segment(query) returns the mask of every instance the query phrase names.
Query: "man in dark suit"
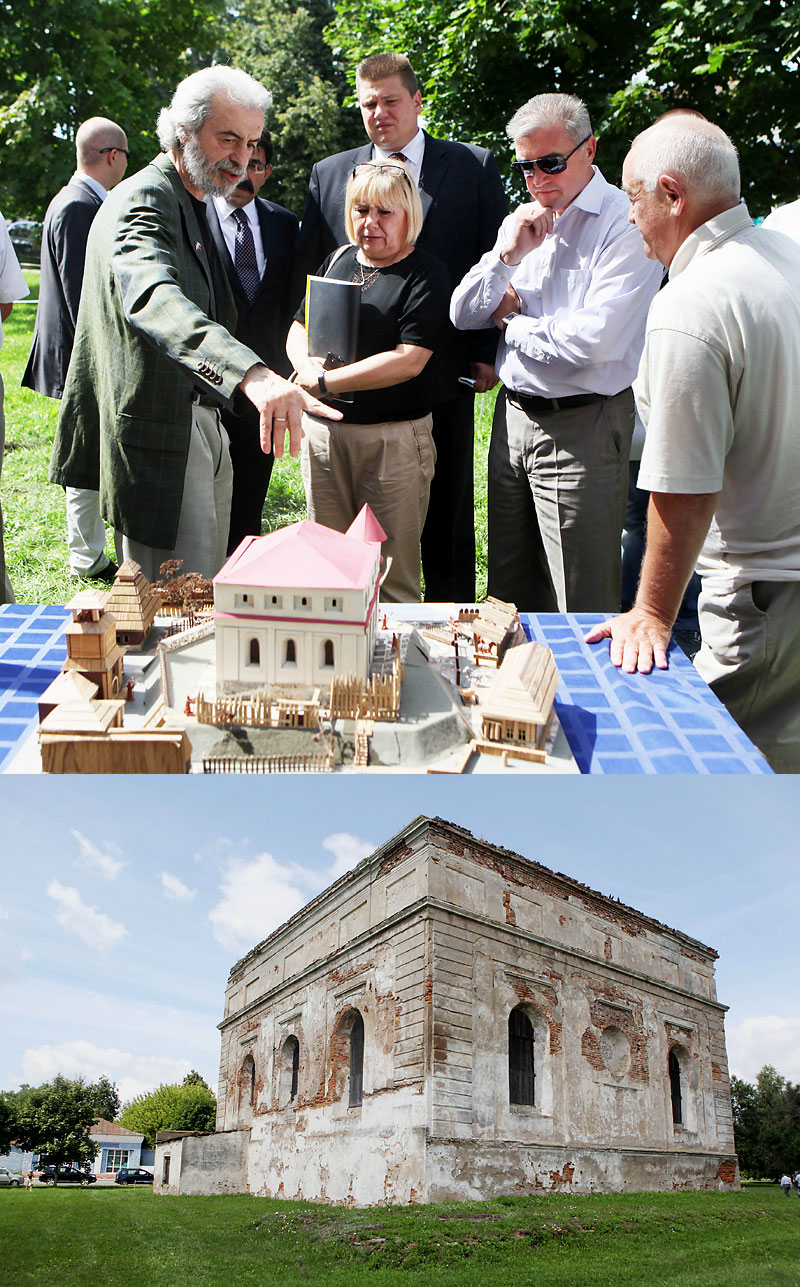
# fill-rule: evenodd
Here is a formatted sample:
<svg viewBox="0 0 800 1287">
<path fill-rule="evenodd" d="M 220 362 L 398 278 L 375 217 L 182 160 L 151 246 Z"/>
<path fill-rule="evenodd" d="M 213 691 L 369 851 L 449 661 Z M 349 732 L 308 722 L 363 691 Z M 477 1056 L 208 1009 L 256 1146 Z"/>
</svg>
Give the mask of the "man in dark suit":
<svg viewBox="0 0 800 1287">
<path fill-rule="evenodd" d="M 286 355 L 286 339 L 290 322 L 290 291 L 299 223 L 292 212 L 257 195 L 272 171 L 273 145 L 269 132 L 265 130 L 251 157 L 246 176 L 229 196 L 215 195 L 207 204 L 209 227 L 226 272 L 236 303 L 238 319 L 233 335 L 256 352 L 272 370 L 288 376 L 292 368 Z M 232 408 L 222 408 L 221 419 L 228 433 L 233 471 L 233 488 L 228 553 L 234 551 L 246 535 L 260 535 L 262 512 L 275 456 L 261 450 L 258 412 L 244 397 L 237 397 Z"/>
<path fill-rule="evenodd" d="M 298 279 L 316 271 L 325 257 L 345 241 L 344 216 L 345 185 L 354 167 L 364 161 L 402 159 L 419 186 L 424 216 L 423 230 L 416 245 L 441 259 L 448 268 L 453 288 L 492 243 L 508 208 L 496 163 L 488 150 L 472 145 L 434 139 L 418 127 L 422 101 L 415 74 L 407 58 L 393 53 L 366 58 L 357 69 L 356 86 L 365 128 L 371 143 L 327 158 L 314 165 L 302 220 L 298 250 Z M 422 539 L 422 560 L 426 600 L 473 601 L 475 594 L 475 561 L 473 471 L 473 394 L 458 383 L 460 377 L 473 377 L 478 393 L 493 387 L 496 337 L 489 332 L 458 333 L 450 324 L 432 360 L 440 399 L 433 408 L 433 435 L 438 457 Z"/>
<path fill-rule="evenodd" d="M 118 557 L 135 559 L 149 581 L 157 578 L 164 560 L 182 560 L 185 572 L 213 578 L 226 558 L 232 475 L 226 432 L 219 422 L 219 409 L 240 390 L 259 410 L 262 447 L 281 456 L 287 432 L 292 455 L 299 454 L 303 411 L 336 419 L 341 415 L 269 369 L 255 352 L 230 334 L 236 320 L 233 297 L 208 228 L 205 196 L 232 191 L 247 174 L 247 165 L 261 135 L 271 95 L 248 74 L 223 64 L 195 72 L 178 85 L 171 103 L 159 116 L 158 133 L 163 152 L 142 171 L 123 182 L 104 205 L 91 228 L 75 339 L 50 466 L 49 480 L 64 486 L 99 488 L 102 515 L 115 527 Z"/>
<path fill-rule="evenodd" d="M 62 396 L 73 347 L 89 229 L 108 192 L 123 178 L 128 161 L 127 138 L 119 124 L 97 116 L 82 123 L 76 134 L 76 171 L 69 183 L 53 198 L 46 213 L 42 237 L 40 289 L 32 347 L 21 384 L 55 399 Z M 73 576 L 111 581 L 117 569 L 104 552 L 106 534 L 96 490 L 68 488 L 66 498 L 70 569 Z"/>
</svg>

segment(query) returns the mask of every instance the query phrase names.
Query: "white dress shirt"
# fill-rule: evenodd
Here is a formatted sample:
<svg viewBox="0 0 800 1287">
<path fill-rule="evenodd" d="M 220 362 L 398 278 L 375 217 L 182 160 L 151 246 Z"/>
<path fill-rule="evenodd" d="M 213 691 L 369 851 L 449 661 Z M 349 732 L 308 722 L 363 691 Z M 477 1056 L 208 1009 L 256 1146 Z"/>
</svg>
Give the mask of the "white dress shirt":
<svg viewBox="0 0 800 1287">
<path fill-rule="evenodd" d="M 465 330 L 486 328 L 510 283 L 519 296 L 522 312 L 508 323 L 499 341 L 495 370 L 506 388 L 520 393 L 555 398 L 591 393 L 614 395 L 631 386 L 643 346 L 647 310 L 661 283 L 664 267 L 646 258 L 640 232 L 628 222 L 629 202 L 622 192 L 608 183 L 596 167 L 592 179 L 555 221 L 554 231 L 517 265 L 505 265 L 499 255 L 509 241 L 514 215 L 509 215 L 501 226 L 496 244 L 464 278 L 452 295 L 450 316 L 456 327 Z"/>
<path fill-rule="evenodd" d="M 6 222 L 0 213 L 0 303 L 8 304 L 25 298 L 30 292 L 19 264 L 7 230 Z M 2 348 L 3 338 L 2 318 L 0 321 L 0 348 Z M 0 398 L 0 408 L 2 405 L 2 398 Z"/>
<path fill-rule="evenodd" d="M 425 145 L 425 135 L 419 128 L 416 134 L 403 149 L 393 149 L 394 152 L 401 151 L 406 158 L 406 168 L 418 187 L 419 186 Z M 392 153 L 373 144 L 373 161 L 389 161 Z"/>
<path fill-rule="evenodd" d="M 80 181 L 89 187 L 99 198 L 102 203 L 108 195 L 108 190 L 98 180 L 87 174 L 78 170 L 73 177 L 73 181 Z"/>
<path fill-rule="evenodd" d="M 229 203 L 226 198 L 216 195 L 212 199 L 215 204 L 226 246 L 235 265 L 235 241 L 238 222 L 234 216 L 239 208 Z M 249 221 L 253 236 L 259 277 L 263 277 L 265 266 L 265 256 L 263 247 L 260 223 L 255 198 L 241 208 Z"/>
</svg>

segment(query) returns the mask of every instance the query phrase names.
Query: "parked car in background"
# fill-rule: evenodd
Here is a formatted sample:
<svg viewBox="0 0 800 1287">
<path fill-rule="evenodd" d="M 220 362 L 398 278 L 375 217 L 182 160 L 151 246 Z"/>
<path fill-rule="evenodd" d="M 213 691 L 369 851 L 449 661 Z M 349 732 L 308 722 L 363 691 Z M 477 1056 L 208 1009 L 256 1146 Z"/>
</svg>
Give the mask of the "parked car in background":
<svg viewBox="0 0 800 1287">
<path fill-rule="evenodd" d="M 18 259 L 35 261 L 39 260 L 41 248 L 42 224 L 28 219 L 19 219 L 8 224 L 8 233 Z"/>
<path fill-rule="evenodd" d="M 152 1184 L 154 1179 L 153 1173 L 143 1168 L 121 1168 L 115 1177 L 115 1183 L 120 1185 L 139 1184 Z"/>
<path fill-rule="evenodd" d="M 13 1187 L 20 1187 L 22 1183 L 22 1174 L 9 1171 L 8 1168 L 0 1167 L 0 1186 Z"/>
<path fill-rule="evenodd" d="M 90 1172 L 66 1165 L 61 1167 L 47 1166 L 40 1171 L 39 1178 L 41 1183 L 47 1185 L 55 1185 L 57 1172 L 57 1184 L 79 1184 L 83 1187 L 96 1182 L 96 1176 Z"/>
</svg>

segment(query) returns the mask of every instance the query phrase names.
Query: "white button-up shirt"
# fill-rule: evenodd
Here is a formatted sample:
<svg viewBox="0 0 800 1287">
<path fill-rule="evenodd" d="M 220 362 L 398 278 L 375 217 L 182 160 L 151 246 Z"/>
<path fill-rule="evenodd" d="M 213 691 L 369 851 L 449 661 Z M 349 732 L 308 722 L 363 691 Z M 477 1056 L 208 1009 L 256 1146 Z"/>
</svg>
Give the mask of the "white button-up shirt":
<svg viewBox="0 0 800 1287">
<path fill-rule="evenodd" d="M 9 304 L 24 298 L 29 294 L 29 289 L 21 270 L 9 236 L 4 218 L 0 213 L 0 303 Z M 0 348 L 2 348 L 3 338 L 2 318 L 0 321 Z M 0 409 L 2 406 L 2 399 L 0 395 Z"/>
<path fill-rule="evenodd" d="M 422 130 L 418 129 L 417 133 L 404 148 L 394 150 L 402 152 L 406 159 L 406 168 L 415 183 L 419 187 L 425 146 L 425 136 Z M 372 159 L 377 162 L 390 161 L 392 153 L 374 144 Z"/>
<path fill-rule="evenodd" d="M 615 395 L 630 385 L 636 373 L 643 345 L 647 311 L 663 277 L 663 266 L 646 258 L 640 232 L 628 222 L 629 200 L 595 169 L 591 180 L 565 210 L 557 216 L 553 232 L 517 265 L 506 265 L 499 256 L 509 241 L 514 215 L 503 220 L 496 244 L 458 285 L 451 300 L 451 319 L 459 330 L 487 328 L 510 283 L 519 297 L 522 311 L 509 322 L 499 341 L 495 369 L 504 386 L 519 393 L 557 398 L 589 393 Z"/>
<path fill-rule="evenodd" d="M 238 208 L 228 202 L 224 197 L 214 195 L 213 200 L 217 211 L 225 244 L 235 265 L 235 246 L 238 223 L 235 215 Z M 265 260 L 260 224 L 255 198 L 241 208 L 249 221 L 253 237 L 258 270 L 260 277 L 264 276 Z"/>
</svg>

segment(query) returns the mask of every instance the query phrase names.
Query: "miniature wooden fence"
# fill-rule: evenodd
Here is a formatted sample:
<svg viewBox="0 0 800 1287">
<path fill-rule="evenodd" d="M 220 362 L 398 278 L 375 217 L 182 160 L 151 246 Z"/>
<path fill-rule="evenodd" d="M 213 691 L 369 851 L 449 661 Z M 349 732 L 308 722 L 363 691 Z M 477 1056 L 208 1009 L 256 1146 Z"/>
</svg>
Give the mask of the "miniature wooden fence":
<svg viewBox="0 0 800 1287">
<path fill-rule="evenodd" d="M 320 753 L 307 755 L 251 756 L 203 757 L 203 774 L 224 773 L 257 774 L 331 772 L 333 767 L 333 755 Z"/>
<path fill-rule="evenodd" d="M 366 717 L 376 720 L 393 721 L 399 717 L 400 692 L 399 667 L 387 677 L 372 675 L 366 683 L 353 675 L 335 676 L 331 685 L 330 708 L 331 718 L 357 719 Z"/>
<path fill-rule="evenodd" d="M 199 723 L 222 725 L 236 725 L 267 728 L 279 727 L 316 728 L 318 724 L 319 710 L 319 700 L 299 701 L 275 700 L 267 694 L 258 694 L 248 697 L 237 697 L 219 698 L 211 703 L 199 693 L 195 701 L 193 714 Z"/>
</svg>

